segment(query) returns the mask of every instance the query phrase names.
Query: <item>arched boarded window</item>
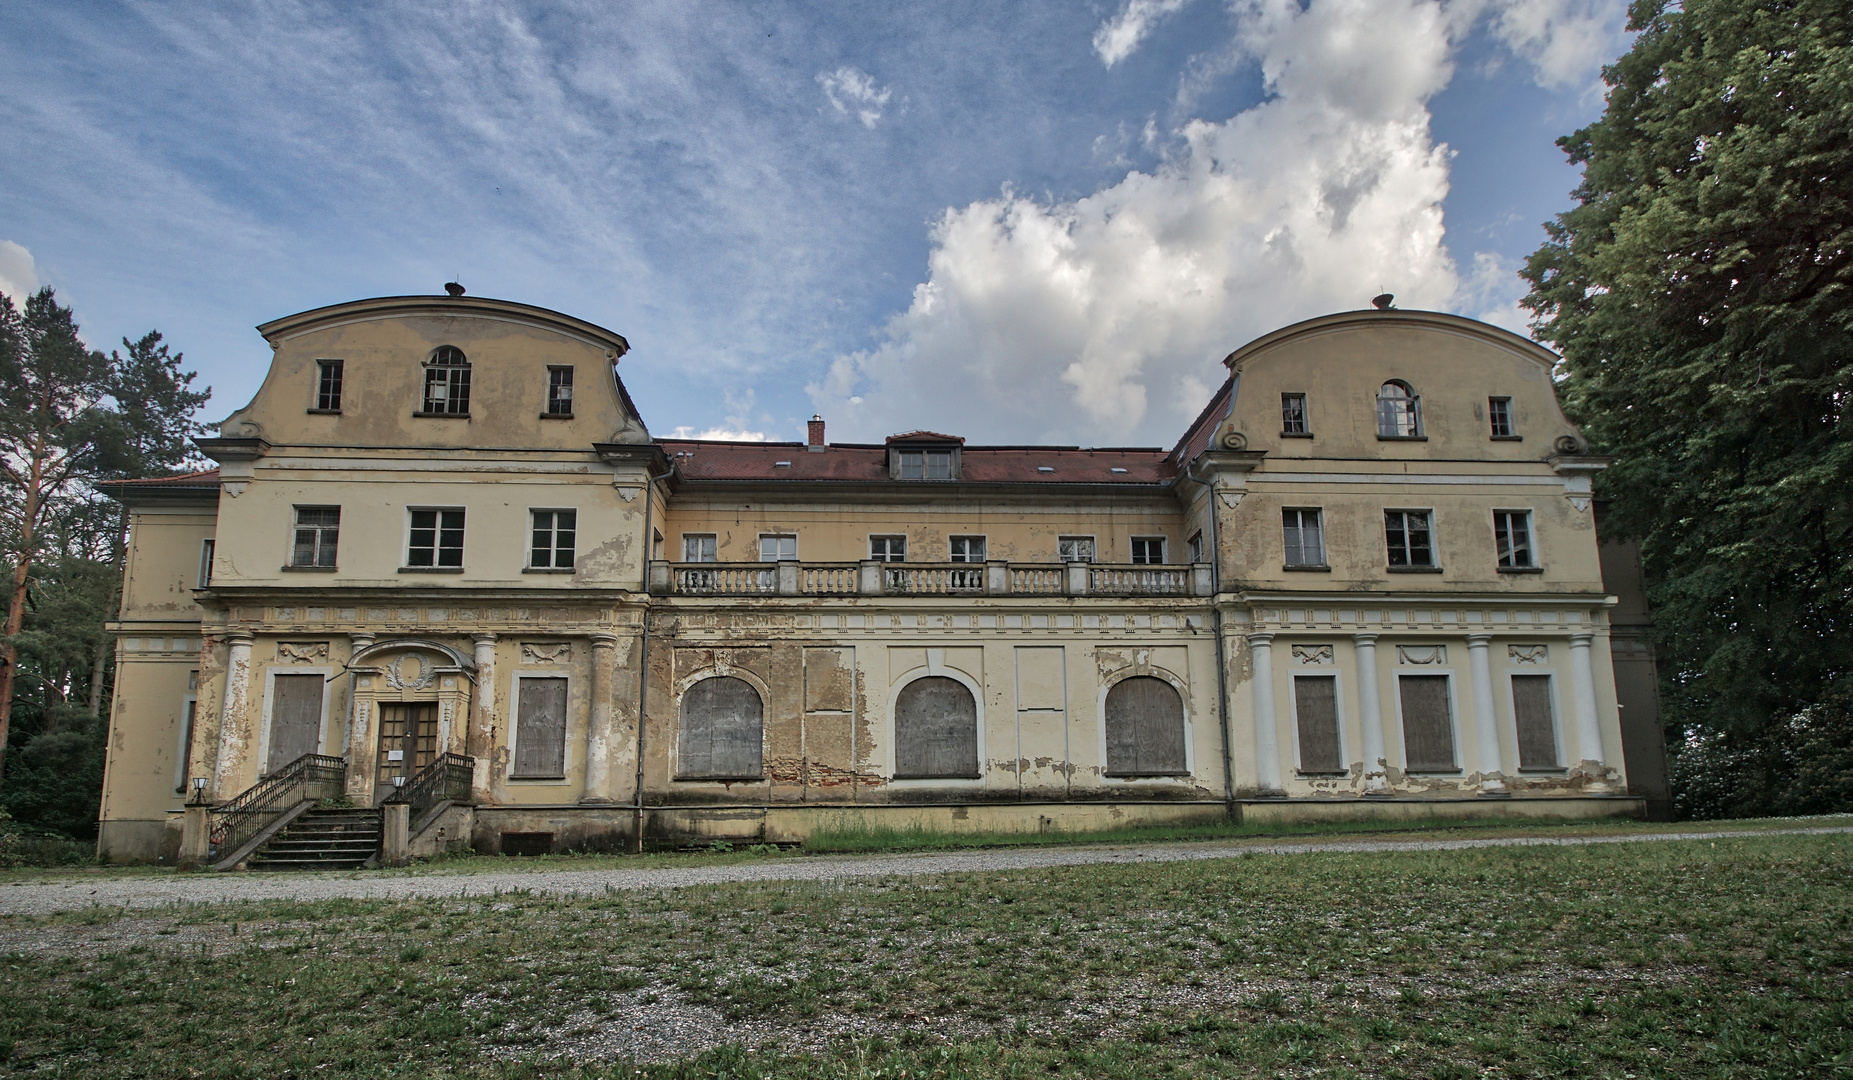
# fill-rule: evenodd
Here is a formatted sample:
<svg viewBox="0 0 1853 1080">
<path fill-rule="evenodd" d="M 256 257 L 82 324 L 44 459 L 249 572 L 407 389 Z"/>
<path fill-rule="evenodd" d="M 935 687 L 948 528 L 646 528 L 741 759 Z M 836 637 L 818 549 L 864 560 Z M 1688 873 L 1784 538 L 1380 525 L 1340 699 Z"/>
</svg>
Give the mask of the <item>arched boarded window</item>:
<svg viewBox="0 0 1853 1080">
<path fill-rule="evenodd" d="M 1379 438 L 1415 438 L 1421 436 L 1419 398 L 1409 385 L 1399 380 L 1391 380 L 1381 386 L 1377 399 Z"/>
<path fill-rule="evenodd" d="M 762 775 L 763 704 L 757 691 L 748 683 L 732 676 L 706 678 L 689 687 L 683 694 L 678 749 L 678 777 L 684 779 L 760 779 Z"/>
<path fill-rule="evenodd" d="M 928 676 L 909 683 L 898 695 L 895 703 L 896 778 L 979 778 L 980 772 L 977 745 L 977 707 L 971 692 L 959 681 L 941 676 Z"/>
<path fill-rule="evenodd" d="M 1108 692 L 1106 703 L 1107 775 L 1125 777 L 1187 774 L 1183 708 L 1179 693 L 1164 679 L 1138 675 L 1115 684 Z"/>
</svg>

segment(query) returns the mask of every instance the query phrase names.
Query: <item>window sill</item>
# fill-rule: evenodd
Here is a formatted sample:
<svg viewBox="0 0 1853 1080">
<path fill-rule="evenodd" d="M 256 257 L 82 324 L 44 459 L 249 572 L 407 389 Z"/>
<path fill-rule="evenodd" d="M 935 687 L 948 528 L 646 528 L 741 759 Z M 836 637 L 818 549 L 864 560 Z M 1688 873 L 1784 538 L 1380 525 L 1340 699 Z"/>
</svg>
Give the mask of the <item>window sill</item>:
<svg viewBox="0 0 1853 1080">
<path fill-rule="evenodd" d="M 1501 574 L 1516 574 L 1520 575 L 1529 574 L 1542 574 L 1543 568 L 1539 566 L 1521 566 L 1508 567 L 1502 566 L 1497 568 L 1497 572 Z"/>
<path fill-rule="evenodd" d="M 679 775 L 673 778 L 675 782 L 722 782 L 731 783 L 754 782 L 764 782 L 767 778 L 763 773 L 754 775 Z"/>
<path fill-rule="evenodd" d="M 1428 777 L 1463 776 L 1465 771 L 1457 767 L 1448 769 L 1410 769 L 1405 771 L 1407 776 L 1418 777 Z"/>
<path fill-rule="evenodd" d="M 331 566 L 285 565 L 280 568 L 282 572 L 299 573 L 332 573 L 337 572 L 337 567 Z"/>
<path fill-rule="evenodd" d="M 461 574 L 465 572 L 465 568 L 461 567 L 402 567 L 398 568 L 399 573 L 453 574 Z"/>
<path fill-rule="evenodd" d="M 520 571 L 525 574 L 571 574 L 575 573 L 575 569 L 570 567 L 556 568 L 542 568 L 528 567 Z"/>
<path fill-rule="evenodd" d="M 1520 766 L 1518 770 L 1519 774 L 1550 775 L 1564 775 L 1569 771 L 1563 766 L 1548 766 L 1530 767 Z"/>
<path fill-rule="evenodd" d="M 1301 572 L 1330 573 L 1332 568 L 1328 565 L 1300 564 L 1284 564 L 1283 570 L 1289 572 Z"/>
<path fill-rule="evenodd" d="M 512 775 L 508 777 L 508 782 L 523 782 L 564 783 L 568 778 L 563 775 Z"/>
<path fill-rule="evenodd" d="M 1523 437 L 1519 435 L 1492 435 L 1489 437 L 1491 441 L 1505 441 L 1518 442 L 1523 441 Z"/>
<path fill-rule="evenodd" d="M 1192 776 L 1190 772 L 1183 770 L 1176 771 L 1130 772 L 1103 772 L 1102 775 L 1108 778 L 1115 779 L 1175 778 Z"/>
<path fill-rule="evenodd" d="M 470 414 L 466 412 L 460 413 L 415 411 L 410 415 L 415 418 L 458 419 L 469 420 Z"/>
<path fill-rule="evenodd" d="M 1295 432 L 1283 431 L 1279 434 L 1281 438 L 1307 439 L 1309 440 L 1315 438 L 1312 432 Z"/>
<path fill-rule="evenodd" d="M 1308 778 L 1343 777 L 1350 775 L 1348 770 L 1302 770 L 1296 770 L 1296 776 Z"/>
<path fill-rule="evenodd" d="M 341 415 L 342 410 L 337 408 L 333 409 L 310 408 L 305 411 L 310 415 Z"/>
<path fill-rule="evenodd" d="M 1386 566 L 1386 572 L 1394 574 L 1442 574 L 1442 568 L 1438 566 Z"/>
<path fill-rule="evenodd" d="M 544 412 L 538 415 L 541 420 L 568 420 L 573 419 L 573 414 L 569 412 L 561 413 L 556 413 Z"/>
<path fill-rule="evenodd" d="M 1393 442 L 1423 442 L 1428 441 L 1428 437 L 1424 435 L 1385 435 L 1381 433 L 1377 436 L 1378 441 Z"/>
<path fill-rule="evenodd" d="M 980 773 L 964 774 L 901 774 L 897 773 L 891 779 L 895 780 L 918 781 L 961 780 L 966 781 L 983 779 Z"/>
</svg>

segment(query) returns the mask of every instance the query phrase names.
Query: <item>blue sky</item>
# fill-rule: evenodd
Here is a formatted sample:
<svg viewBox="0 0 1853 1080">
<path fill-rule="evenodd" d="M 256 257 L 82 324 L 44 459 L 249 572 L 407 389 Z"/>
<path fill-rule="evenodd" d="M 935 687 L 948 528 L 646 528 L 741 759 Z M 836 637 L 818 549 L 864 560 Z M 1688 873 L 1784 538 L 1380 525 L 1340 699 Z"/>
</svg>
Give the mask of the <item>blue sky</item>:
<svg viewBox="0 0 1853 1080">
<path fill-rule="evenodd" d="M 1292 319 L 1362 306 L 1377 292 L 1522 328 L 1515 271 L 1577 180 L 1552 141 L 1600 114 L 1599 67 L 1627 47 L 1620 0 L 1151 0 L 992 4 L 278 3 L 3 5 L 0 17 L 0 291 L 53 285 L 97 346 L 158 327 L 215 389 L 207 419 L 220 418 L 254 392 L 270 353 L 251 326 L 291 312 L 370 295 L 434 292 L 454 277 L 475 293 L 546 305 L 616 329 L 634 344 L 620 369 L 653 432 L 796 439 L 815 410 L 845 442 L 926 426 L 990 442 L 1168 445 L 1219 379 L 1223 354 Z"/>
</svg>

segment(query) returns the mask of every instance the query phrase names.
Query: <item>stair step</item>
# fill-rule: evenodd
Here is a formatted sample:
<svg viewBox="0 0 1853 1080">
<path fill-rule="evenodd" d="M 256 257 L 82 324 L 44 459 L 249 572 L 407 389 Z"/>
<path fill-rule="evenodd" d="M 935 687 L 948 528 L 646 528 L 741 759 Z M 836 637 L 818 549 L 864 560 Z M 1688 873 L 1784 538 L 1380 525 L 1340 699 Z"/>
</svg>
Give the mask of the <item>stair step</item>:
<svg viewBox="0 0 1853 1080">
<path fill-rule="evenodd" d="M 286 870 L 335 870 L 360 868 L 378 853 L 383 830 L 380 810 L 356 809 L 309 810 L 292 822 L 249 858 L 246 865 L 255 869 Z"/>
</svg>

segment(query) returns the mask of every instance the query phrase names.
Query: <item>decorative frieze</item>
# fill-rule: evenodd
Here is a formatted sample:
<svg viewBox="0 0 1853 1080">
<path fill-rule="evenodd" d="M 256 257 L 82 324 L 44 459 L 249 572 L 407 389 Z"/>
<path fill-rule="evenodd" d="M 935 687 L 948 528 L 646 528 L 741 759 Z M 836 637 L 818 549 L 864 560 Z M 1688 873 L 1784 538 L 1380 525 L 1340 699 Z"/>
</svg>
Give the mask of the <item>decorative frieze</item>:
<svg viewBox="0 0 1853 1080">
<path fill-rule="evenodd" d="M 292 663 L 304 663 L 325 662 L 329 655 L 329 645 L 328 641 L 298 642 L 283 641 L 277 644 L 277 655 L 280 660 Z"/>
<path fill-rule="evenodd" d="M 1291 647 L 1292 656 L 1295 662 L 1302 665 L 1332 665 L 1334 661 L 1334 650 L 1332 645 L 1304 645 L 1296 644 Z"/>
<path fill-rule="evenodd" d="M 519 645 L 524 662 L 548 664 L 569 662 L 572 657 L 572 646 L 570 642 L 524 642 Z"/>
<path fill-rule="evenodd" d="M 428 658 L 416 653 L 406 653 L 383 668 L 384 677 L 393 688 L 402 691 L 418 691 L 430 686 L 435 677 L 436 667 Z"/>
<path fill-rule="evenodd" d="M 1442 666 L 1447 664 L 1447 649 L 1445 645 L 1438 644 L 1423 646 L 1397 646 L 1398 663 L 1405 665 L 1426 666 Z"/>
<path fill-rule="evenodd" d="M 1541 644 L 1510 644 L 1508 648 L 1508 654 L 1511 661 L 1517 664 L 1528 665 L 1542 665 L 1548 661 L 1548 646 Z"/>
</svg>

